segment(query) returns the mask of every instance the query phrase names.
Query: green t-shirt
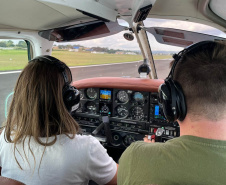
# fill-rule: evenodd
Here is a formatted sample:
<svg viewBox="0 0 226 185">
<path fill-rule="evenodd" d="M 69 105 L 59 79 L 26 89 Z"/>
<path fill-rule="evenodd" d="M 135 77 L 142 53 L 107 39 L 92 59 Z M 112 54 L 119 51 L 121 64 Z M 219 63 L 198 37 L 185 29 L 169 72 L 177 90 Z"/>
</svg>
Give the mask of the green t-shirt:
<svg viewBox="0 0 226 185">
<path fill-rule="evenodd" d="M 226 141 L 206 139 L 193 136 L 181 136 L 181 137 L 170 140 L 165 143 L 154 143 L 136 142 L 130 145 L 122 155 L 119 161 L 118 178 L 118 185 L 183 185 L 213 185 L 226 184 Z"/>
</svg>

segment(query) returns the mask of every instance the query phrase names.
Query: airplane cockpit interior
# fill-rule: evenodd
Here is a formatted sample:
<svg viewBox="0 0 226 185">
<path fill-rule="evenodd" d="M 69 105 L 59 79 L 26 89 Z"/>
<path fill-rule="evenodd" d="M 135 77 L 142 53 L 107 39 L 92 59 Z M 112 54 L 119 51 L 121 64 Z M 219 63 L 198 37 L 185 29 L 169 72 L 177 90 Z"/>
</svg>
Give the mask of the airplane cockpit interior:
<svg viewBox="0 0 226 185">
<path fill-rule="evenodd" d="M 178 52 L 190 45 L 202 41 L 209 40 L 214 41 L 219 40 L 224 42 L 226 29 L 226 15 L 225 10 L 226 4 L 225 0 L 190 0 L 186 1 L 170 0 L 87 0 L 81 1 L 67 0 L 2 0 L 1 4 L 0 27 L 0 92 L 1 96 L 0 103 L 0 119 L 2 127 L 7 117 L 7 112 L 12 99 L 13 91 L 18 76 L 28 61 L 40 55 L 51 55 L 65 62 L 71 69 L 73 80 L 72 85 L 80 91 L 80 103 L 72 108 L 71 114 L 80 126 L 79 135 L 91 135 L 98 139 L 107 150 L 108 154 L 117 162 L 124 151 L 131 143 L 142 140 L 147 134 L 149 138 L 154 135 L 156 142 L 164 142 L 180 136 L 180 128 L 177 121 L 170 121 L 165 117 L 163 109 L 158 99 L 158 89 L 170 72 L 170 63 L 173 59 L 173 54 Z"/>
</svg>

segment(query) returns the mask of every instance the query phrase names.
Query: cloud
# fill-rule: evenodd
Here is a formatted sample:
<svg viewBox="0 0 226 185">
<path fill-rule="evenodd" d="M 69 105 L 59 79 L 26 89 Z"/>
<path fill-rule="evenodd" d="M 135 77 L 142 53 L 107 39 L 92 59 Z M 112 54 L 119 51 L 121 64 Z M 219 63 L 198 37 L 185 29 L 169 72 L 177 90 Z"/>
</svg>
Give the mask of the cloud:
<svg viewBox="0 0 226 185">
<path fill-rule="evenodd" d="M 88 47 L 106 47 L 110 49 L 114 49 L 129 50 L 140 50 L 136 40 L 135 38 L 133 41 L 127 41 L 123 36 L 123 34 L 127 31 L 124 31 L 117 34 L 110 36 L 102 38 L 89 40 L 85 41 L 72 42 L 74 43 L 72 44 L 79 44 Z"/>
<path fill-rule="evenodd" d="M 144 23 L 145 27 L 165 27 L 177 29 L 183 29 L 188 31 L 192 31 L 202 33 L 218 36 L 223 37 L 225 37 L 225 33 L 224 33 L 217 29 L 212 27 L 201 24 L 183 21 L 170 20 L 156 19 L 150 18 L 144 21 Z M 135 38 L 133 41 L 128 41 L 124 39 L 123 34 L 129 31 L 125 31 L 114 35 L 103 38 L 96 39 L 90 40 L 85 41 L 73 42 L 73 44 L 78 44 L 82 45 L 86 47 L 106 47 L 110 49 L 132 50 L 140 50 L 137 42 Z M 152 34 L 148 33 L 148 37 L 151 48 L 154 51 L 158 50 L 171 51 L 179 51 L 183 48 L 161 44 L 156 41 Z"/>
<path fill-rule="evenodd" d="M 146 19 L 144 22 L 145 26 L 150 27 L 165 27 L 177 29 L 180 29 L 184 30 L 197 32 L 201 33 L 210 34 L 217 36 L 218 36 L 223 33 L 224 34 L 223 32 L 213 27 L 198 23 L 191 22 L 185 21 L 171 20 L 155 19 L 151 18 L 153 19 Z"/>
</svg>

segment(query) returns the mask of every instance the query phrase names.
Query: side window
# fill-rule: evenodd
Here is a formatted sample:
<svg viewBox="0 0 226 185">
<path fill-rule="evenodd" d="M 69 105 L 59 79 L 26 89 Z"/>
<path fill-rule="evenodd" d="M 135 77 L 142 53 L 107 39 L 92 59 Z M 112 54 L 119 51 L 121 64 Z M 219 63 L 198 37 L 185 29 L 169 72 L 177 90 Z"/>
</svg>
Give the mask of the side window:
<svg viewBox="0 0 226 185">
<path fill-rule="evenodd" d="M 23 40 L 16 40 L 0 39 L 0 126 L 2 126 L 4 121 L 6 121 L 7 114 L 8 108 L 12 98 L 14 87 L 16 83 L 18 77 L 21 71 L 25 66 L 28 62 L 27 43 Z"/>
</svg>

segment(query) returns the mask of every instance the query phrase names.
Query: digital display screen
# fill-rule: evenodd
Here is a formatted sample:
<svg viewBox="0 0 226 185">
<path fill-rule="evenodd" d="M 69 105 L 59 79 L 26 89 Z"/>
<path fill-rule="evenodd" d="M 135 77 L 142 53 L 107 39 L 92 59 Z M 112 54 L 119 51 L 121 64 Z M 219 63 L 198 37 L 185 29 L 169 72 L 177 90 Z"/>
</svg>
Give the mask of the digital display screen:
<svg viewBox="0 0 226 185">
<path fill-rule="evenodd" d="M 100 99 L 107 100 L 111 100 L 111 90 L 100 90 Z"/>
<path fill-rule="evenodd" d="M 165 120 L 165 118 L 164 114 L 162 110 L 159 106 L 160 105 L 155 105 L 154 114 L 154 118 L 157 119 L 161 119 Z"/>
</svg>

